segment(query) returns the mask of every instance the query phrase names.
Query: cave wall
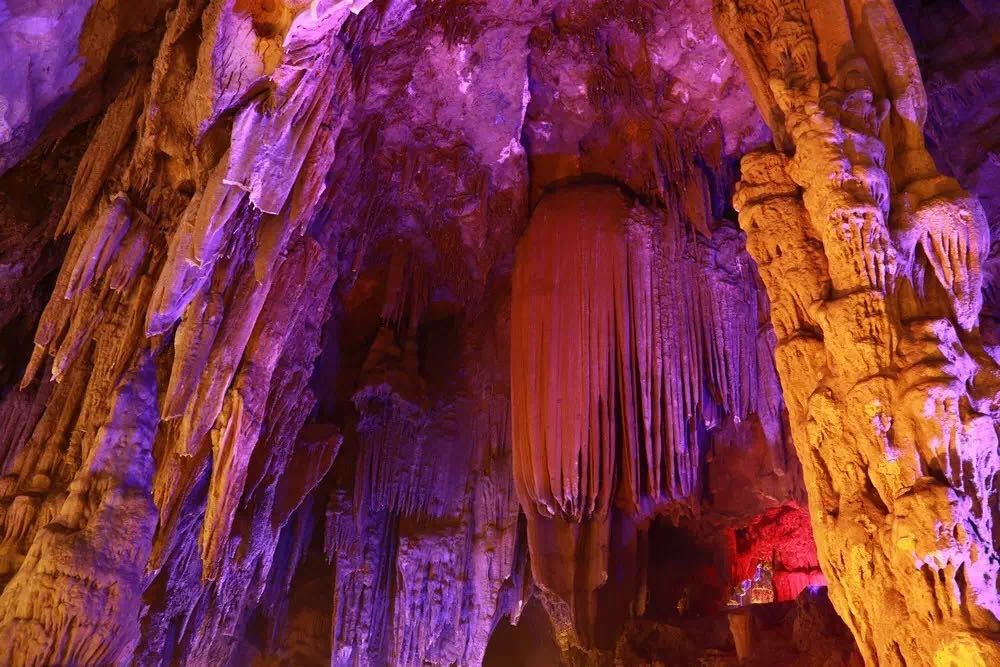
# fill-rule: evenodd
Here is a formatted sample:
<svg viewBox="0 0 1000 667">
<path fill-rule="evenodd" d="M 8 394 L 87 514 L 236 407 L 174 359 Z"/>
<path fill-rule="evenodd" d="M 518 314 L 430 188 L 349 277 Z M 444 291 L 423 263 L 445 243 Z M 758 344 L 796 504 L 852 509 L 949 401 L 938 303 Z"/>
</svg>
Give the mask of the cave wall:
<svg viewBox="0 0 1000 667">
<path fill-rule="evenodd" d="M 754 71 L 726 49 L 706 0 L 479 2 L 384 0 L 78 0 L 0 5 L 0 142 L 0 660 L 6 664 L 480 664 L 495 628 L 544 615 L 563 660 L 590 662 L 636 648 L 621 637 L 628 619 L 677 605 L 654 571 L 668 564 L 657 522 L 682 524 L 724 589 L 774 553 L 788 570 L 780 597 L 791 599 L 817 578 L 815 546 L 801 509 L 818 497 L 799 465 L 798 406 L 780 386 L 774 352 L 795 325 L 731 207 L 742 154 L 785 134 L 768 105 L 756 112 Z M 992 51 L 960 50 L 961 30 L 935 27 L 957 16 L 970 33 L 988 32 L 989 12 L 915 3 L 905 13 L 928 83 L 928 135 L 939 166 L 980 197 L 992 227 Z M 580 329 L 599 309 L 607 319 L 604 339 L 587 348 L 608 375 L 583 382 L 572 340 L 538 337 L 547 322 Z M 586 247 L 592 256 L 555 298 L 537 292 L 558 256 Z M 608 420 L 609 431 L 580 429 L 564 419 L 566 400 Z M 590 239 L 581 227 L 611 207 L 609 239 Z M 992 317 L 991 254 L 983 250 L 983 322 Z M 578 454 L 591 457 L 590 491 L 579 492 Z M 982 349 L 992 350 L 991 327 L 981 326 Z M 551 429 L 541 441 L 524 434 L 534 427 Z M 975 311 L 971 287 L 961 303 Z"/>
</svg>

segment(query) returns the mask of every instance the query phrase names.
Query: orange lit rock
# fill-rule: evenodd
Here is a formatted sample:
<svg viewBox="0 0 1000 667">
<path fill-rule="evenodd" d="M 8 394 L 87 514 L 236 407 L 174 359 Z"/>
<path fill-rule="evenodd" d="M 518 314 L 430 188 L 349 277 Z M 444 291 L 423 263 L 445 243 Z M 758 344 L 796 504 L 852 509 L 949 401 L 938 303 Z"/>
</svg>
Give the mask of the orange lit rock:
<svg viewBox="0 0 1000 667">
<path fill-rule="evenodd" d="M 852 2 L 716 0 L 715 15 L 720 32 L 747 73 L 757 101 L 775 134 L 775 147 L 746 154 L 734 202 L 772 302 L 778 344 L 777 361 L 790 414 L 794 441 L 803 465 L 821 565 L 830 583 L 831 597 L 869 664 L 992 664 L 1000 660 L 997 534 L 994 512 L 998 447 L 994 426 L 997 366 L 982 350 L 977 328 L 989 232 L 980 206 L 954 180 L 938 174 L 923 142 L 926 101 L 915 57 L 894 5 L 886 1 Z"/>
</svg>

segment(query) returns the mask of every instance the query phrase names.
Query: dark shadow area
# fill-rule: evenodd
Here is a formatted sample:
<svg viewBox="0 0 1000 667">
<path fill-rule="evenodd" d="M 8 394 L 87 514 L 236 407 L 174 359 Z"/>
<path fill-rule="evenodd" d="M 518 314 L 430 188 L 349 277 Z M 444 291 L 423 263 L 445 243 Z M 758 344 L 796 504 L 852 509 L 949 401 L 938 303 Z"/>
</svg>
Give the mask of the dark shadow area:
<svg viewBox="0 0 1000 667">
<path fill-rule="evenodd" d="M 693 533 L 682 526 L 673 526 L 668 518 L 654 519 L 649 531 L 648 542 L 649 563 L 648 578 L 649 599 L 645 617 L 653 619 L 671 619 L 680 616 L 708 615 L 719 611 L 724 602 L 723 597 L 725 586 L 719 567 L 721 555 L 705 544 L 701 544 Z"/>
<path fill-rule="evenodd" d="M 483 663 L 483 667 L 546 667 L 560 664 L 560 653 L 554 637 L 550 621 L 542 606 L 536 599 L 532 598 L 525 607 L 517 625 L 511 625 L 508 618 L 502 619 L 494 630 L 487 646 Z"/>
</svg>

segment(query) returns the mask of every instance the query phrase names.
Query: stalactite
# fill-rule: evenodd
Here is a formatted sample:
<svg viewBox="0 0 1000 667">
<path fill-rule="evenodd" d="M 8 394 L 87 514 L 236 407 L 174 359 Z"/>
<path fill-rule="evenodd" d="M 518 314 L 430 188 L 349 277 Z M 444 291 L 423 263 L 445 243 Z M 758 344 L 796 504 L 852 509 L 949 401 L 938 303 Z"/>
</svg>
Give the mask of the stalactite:
<svg viewBox="0 0 1000 667">
<path fill-rule="evenodd" d="M 331 665 L 375 664 L 384 661 L 382 634 L 388 623 L 390 587 L 394 556 L 392 551 L 395 541 L 393 533 L 397 520 L 390 516 L 358 526 L 349 497 L 333 495 L 327 511 L 326 552 L 335 570 Z"/>
<path fill-rule="evenodd" d="M 542 201 L 519 248 L 512 306 L 512 393 L 516 472 L 521 496 L 534 514 L 577 522 L 607 513 L 613 483 L 614 443 L 618 427 L 614 415 L 619 402 L 616 384 L 619 365 L 616 333 L 627 337 L 625 314 L 628 305 L 625 224 L 630 209 L 625 198 L 614 190 L 586 189 Z M 573 225 L 581 217 L 585 224 Z"/>
<path fill-rule="evenodd" d="M 534 579 L 568 604 L 582 642 L 589 643 L 595 618 L 595 592 L 607 578 L 610 508 L 613 503 L 642 520 L 676 502 L 688 502 L 700 487 L 700 429 L 715 427 L 725 416 L 739 422 L 760 411 L 772 426 L 779 408 L 765 403 L 769 394 L 761 388 L 772 376 L 768 348 L 758 346 L 758 295 L 737 231 L 721 228 L 709 239 L 695 239 L 676 212 L 660 213 L 630 201 L 614 186 L 583 185 L 561 189 L 541 199 L 517 251 L 512 306 L 512 389 L 515 477 L 528 524 Z M 689 196 L 704 199 L 705 190 L 695 190 Z"/>
<path fill-rule="evenodd" d="M 521 601 L 520 592 L 508 593 L 517 575 L 518 505 L 509 464 L 509 407 L 504 393 L 496 394 L 497 384 L 505 385 L 504 364 L 462 380 L 457 397 L 450 379 L 407 362 L 395 336 L 415 344 L 417 333 L 413 320 L 423 313 L 425 284 L 407 251 L 395 250 L 375 338 L 362 366 L 359 387 L 352 398 L 359 411 L 357 462 L 351 465 L 353 492 L 335 492 L 328 510 L 327 552 L 336 573 L 333 655 L 335 664 L 480 664 L 493 627 Z M 439 348 L 427 353 L 445 365 L 507 355 L 493 316 L 463 322 L 459 340 L 422 338 Z"/>
<path fill-rule="evenodd" d="M 151 617 L 184 629 L 189 659 L 220 661 L 234 649 L 221 639 L 241 631 L 247 605 L 256 600 L 269 575 L 275 547 L 289 520 L 333 461 L 329 451 L 305 489 L 277 491 L 278 481 L 293 455 L 295 436 L 312 406 L 307 370 L 318 352 L 308 335 L 317 336 L 336 271 L 321 241 L 301 237 L 321 201 L 337 126 L 319 121 L 342 110 L 351 93 L 342 82 L 350 69 L 330 64 L 346 55 L 332 43 L 349 8 L 341 3 L 336 11 L 309 12 L 291 22 L 282 47 L 296 52 L 275 75 L 272 93 L 294 100 L 285 112 L 312 117 L 311 125 L 288 122 L 276 128 L 296 174 L 250 161 L 249 168 L 278 181 L 233 184 L 226 181 L 247 147 L 259 148 L 257 131 L 246 121 L 221 138 L 213 117 L 200 120 L 186 113 L 177 78 L 209 71 L 229 85 L 193 106 L 209 115 L 225 112 L 227 102 L 256 110 L 242 98 L 250 83 L 238 59 L 216 58 L 240 38 L 223 30 L 219 42 L 192 40 L 191 26 L 201 18 L 199 7 L 183 6 L 166 18 L 167 40 L 155 67 L 138 66 L 103 117 L 76 172 L 72 195 L 55 233 L 72 235 L 67 256 L 35 337 L 35 351 L 22 380 L 26 392 L 41 382 L 40 397 L 53 389 L 61 396 L 13 446 L 4 470 L 10 489 L 2 550 L 15 578 L 8 587 L 0 631 L 20 638 L 6 643 L 24 660 L 94 664 L 126 660 L 135 651 L 162 653 L 167 647 L 139 647 L 138 623 L 144 579 L 130 580 L 132 569 L 170 572 L 177 578 L 166 585 L 175 600 L 151 598 Z M 96 429 L 121 430 L 125 418 L 113 409 L 117 385 L 136 358 L 144 358 L 155 380 L 150 407 L 157 416 L 144 426 L 142 441 L 157 461 L 139 485 L 153 515 L 141 519 L 129 505 L 101 503 L 111 486 L 86 468 L 95 456 L 109 456 Z M 106 588 L 128 598 L 99 603 L 108 613 L 73 631 L 71 625 L 93 615 L 93 611 L 52 599 L 52 611 L 63 625 L 47 625 L 52 654 L 26 629 L 33 615 L 14 611 L 63 569 L 69 577 L 97 577 L 96 595 Z M 95 564 L 126 545 L 136 553 L 121 554 L 118 572 L 75 571 L 72 560 L 38 574 L 24 559 L 45 563 L 47 550 L 79 549 L 79 570 L 91 553 Z M 173 605 L 184 584 L 200 588 L 180 622 Z M 214 9 L 203 16 L 206 31 L 238 19 Z M 255 460 L 256 444 L 269 442 L 270 433 L 280 445 L 263 463 Z M 280 196 L 269 200 L 274 215 L 260 213 L 252 189 Z M 201 567 L 191 567 L 191 539 L 200 532 Z M 253 502 L 253 512 L 239 512 L 240 502 L 256 490 L 267 498 Z M 207 509 L 192 510 L 192 499 L 207 493 Z M 86 546 L 99 527 L 103 544 Z M 281 356 L 289 347 L 304 354 L 304 358 Z M 187 143 L 194 135 L 204 140 L 197 148 Z M 117 452 L 121 462 L 141 459 Z"/>
</svg>

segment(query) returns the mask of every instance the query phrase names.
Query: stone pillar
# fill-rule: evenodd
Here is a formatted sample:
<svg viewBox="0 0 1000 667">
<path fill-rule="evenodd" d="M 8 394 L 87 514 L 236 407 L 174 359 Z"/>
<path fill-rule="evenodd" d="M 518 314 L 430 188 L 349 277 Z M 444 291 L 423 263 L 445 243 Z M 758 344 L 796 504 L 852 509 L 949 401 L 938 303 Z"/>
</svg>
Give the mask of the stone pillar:
<svg viewBox="0 0 1000 667">
<path fill-rule="evenodd" d="M 728 618 L 729 626 L 734 642 L 738 659 L 741 663 L 747 659 L 751 653 L 753 641 L 753 619 L 749 610 L 745 608 L 728 613 Z"/>
<path fill-rule="evenodd" d="M 778 344 L 776 355 L 797 450 L 803 466 L 821 565 L 830 583 L 830 598 L 854 635 L 868 665 L 1000 665 L 997 530 L 997 363 L 983 351 L 978 330 L 982 278 L 979 267 L 990 241 L 981 207 L 954 180 L 938 175 L 921 136 L 926 104 L 915 57 L 896 10 L 888 0 L 715 0 L 715 19 L 720 32 L 748 76 L 757 102 L 775 137 L 775 146 L 745 155 L 734 203 L 770 298 Z"/>
</svg>

